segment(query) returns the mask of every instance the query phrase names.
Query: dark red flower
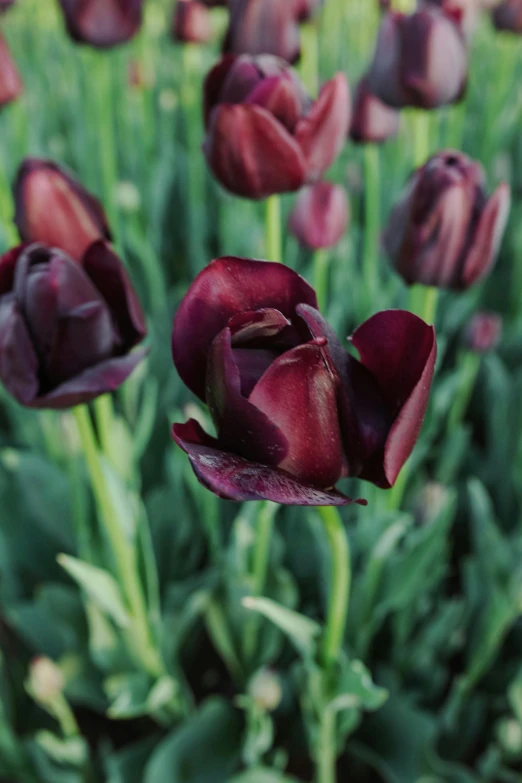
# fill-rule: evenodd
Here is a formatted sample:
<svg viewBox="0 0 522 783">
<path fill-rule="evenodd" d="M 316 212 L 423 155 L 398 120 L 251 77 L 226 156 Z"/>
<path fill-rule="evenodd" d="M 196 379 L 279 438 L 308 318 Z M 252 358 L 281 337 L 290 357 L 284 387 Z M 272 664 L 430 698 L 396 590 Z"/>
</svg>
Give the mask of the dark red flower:
<svg viewBox="0 0 522 783">
<path fill-rule="evenodd" d="M 484 172 L 481 165 L 460 152 L 446 150 L 435 155 L 413 174 L 401 198 L 392 211 L 384 237 L 384 246 L 394 267 L 408 284 L 419 283 L 442 288 L 465 289 L 486 276 L 494 264 L 504 231 L 510 207 L 510 190 L 507 183 L 501 184 L 488 199 L 486 191 Z"/>
<path fill-rule="evenodd" d="M 463 32 L 453 17 L 434 5 L 427 5 L 410 15 L 392 12 L 385 15 L 381 23 L 373 61 L 368 76 L 370 90 L 384 102 L 393 107 L 413 106 L 423 108 L 433 108 L 458 101 L 464 95 L 467 79 L 467 53 Z"/>
<path fill-rule="evenodd" d="M 13 6 L 15 1 L 16 0 L 0 0 L 0 12 L 7 10 Z"/>
<path fill-rule="evenodd" d="M 273 194 L 299 190 L 305 183 L 317 180 L 333 161 L 344 144 L 349 123 L 350 101 L 348 86 L 344 75 L 339 73 L 323 86 L 315 103 L 308 97 L 296 74 L 283 60 L 267 55 L 256 57 L 227 55 L 210 71 L 204 83 L 204 109 L 207 131 L 204 150 L 210 168 L 224 187 L 237 195 L 257 200 Z"/>
<path fill-rule="evenodd" d="M 453 18 L 457 24 L 461 26 L 466 36 L 470 37 L 476 26 L 480 9 L 480 4 L 479 0 L 420 0 L 420 4 L 424 3 L 434 5 L 443 9 L 447 15 Z"/>
<path fill-rule="evenodd" d="M 381 143 L 396 135 L 399 129 L 400 115 L 398 111 L 384 103 L 372 93 L 369 87 L 367 77 L 363 77 L 359 83 L 356 92 L 351 126 L 350 131 L 350 136 L 354 142 L 359 143 L 369 142 L 374 143 Z"/>
<path fill-rule="evenodd" d="M 98 241 L 90 245 L 79 264 L 61 251 L 39 244 L 21 245 L 0 258 L 0 379 L 9 393 L 23 405 L 38 408 L 65 408 L 88 401 L 101 394 L 114 390 L 125 380 L 144 356 L 145 349 L 130 352 L 133 347 L 143 340 L 146 330 L 143 312 L 122 263 L 105 242 Z"/>
<path fill-rule="evenodd" d="M 492 312 L 482 311 L 474 314 L 468 323 L 464 335 L 464 343 L 467 349 L 476 353 L 484 353 L 494 350 L 497 346 L 500 340 L 502 331 L 502 318 L 499 314 Z"/>
<path fill-rule="evenodd" d="M 265 499 L 296 505 L 339 505 L 351 502 L 333 487 L 342 476 L 359 476 L 386 489 L 393 485 L 418 436 L 428 399 L 436 352 L 434 329 L 409 312 L 387 311 L 376 314 L 357 329 L 350 341 L 361 357 L 359 361 L 343 348 L 317 309 L 316 295 L 306 281 L 286 266 L 267 262 L 227 257 L 211 262 L 192 283 L 175 317 L 172 340 L 174 363 L 184 383 L 208 405 L 216 428 L 216 438 L 205 433 L 195 420 L 173 425 L 173 438 L 186 451 L 199 481 L 221 497 L 237 501 Z"/>
<path fill-rule="evenodd" d="M 280 57 L 288 62 L 295 63 L 300 57 L 300 46 L 299 23 L 308 19 L 317 3 L 312 0 L 229 0 L 230 21 L 224 45 L 224 51 L 229 53 L 254 55 L 271 54 Z"/>
<path fill-rule="evenodd" d="M 211 40 L 212 36 L 212 29 L 210 17 L 210 13 L 207 6 L 198 0 L 176 0 L 174 11 L 172 26 L 172 36 L 175 41 L 193 43 L 205 43 Z"/>
<path fill-rule="evenodd" d="M 345 189 L 341 186 L 325 182 L 319 182 L 305 188 L 299 194 L 294 208 L 289 219 L 289 229 L 303 245 L 313 249 L 328 248 L 337 244 L 345 232 L 348 224 L 349 214 L 348 200 Z"/>
<path fill-rule="evenodd" d="M 51 247 L 58 247 L 78 262 L 81 258 L 88 246 L 98 239 L 110 239 L 110 232 L 105 214 L 99 201 L 93 196 L 75 179 L 56 163 L 44 159 L 28 158 L 21 164 L 14 187 L 14 194 L 16 207 L 15 221 L 23 242 L 38 242 Z"/>
<path fill-rule="evenodd" d="M 496 29 L 510 31 L 518 34 L 522 34 L 522 4 L 521 0 L 502 0 L 492 11 L 492 17 L 493 23 Z"/>
<path fill-rule="evenodd" d="M 143 0 L 59 0 L 64 16 L 67 29 L 70 35 L 75 41 L 87 44 L 97 48 L 108 48 L 128 41 L 136 34 L 141 24 Z"/>
<path fill-rule="evenodd" d="M 0 108 L 5 105 L 15 100 L 22 93 L 22 83 L 18 71 L 10 54 L 4 38 L 0 34 Z"/>
</svg>

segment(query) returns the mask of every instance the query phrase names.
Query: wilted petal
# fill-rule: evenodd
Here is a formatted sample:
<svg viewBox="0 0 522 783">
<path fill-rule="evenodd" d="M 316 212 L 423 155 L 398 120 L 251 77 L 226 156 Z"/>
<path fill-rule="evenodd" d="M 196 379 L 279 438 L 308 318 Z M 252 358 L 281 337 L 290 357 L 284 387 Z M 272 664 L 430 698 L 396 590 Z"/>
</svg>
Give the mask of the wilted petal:
<svg viewBox="0 0 522 783">
<path fill-rule="evenodd" d="M 38 362 L 28 330 L 16 299 L 13 295 L 5 295 L 0 298 L 0 379 L 7 390 L 21 404 L 27 405 L 35 398 L 38 392 Z"/>
<path fill-rule="evenodd" d="M 232 501 L 267 500 L 286 505 L 314 506 L 329 505 L 345 505 L 351 502 L 357 502 L 365 506 L 366 501 L 353 501 L 335 490 L 321 490 L 300 482 L 281 469 L 271 468 L 245 459 L 221 450 L 215 440 L 210 438 L 193 419 L 185 424 L 174 424 L 173 429 L 173 437 L 176 442 L 188 455 L 194 471 L 199 481 L 218 496 Z"/>
<path fill-rule="evenodd" d="M 337 244 L 345 232 L 348 224 L 349 214 L 348 200 L 345 189 L 341 186 L 325 182 L 319 182 L 302 190 L 298 198 L 289 220 L 289 228 L 302 244 L 313 249 L 328 248 Z"/>
<path fill-rule="evenodd" d="M 22 83 L 14 62 L 10 54 L 6 42 L 0 34 L 0 107 L 4 106 L 17 98 L 22 91 Z"/>
<path fill-rule="evenodd" d="M 295 191 L 301 187 L 305 178 L 305 163 L 300 148 L 285 127 L 267 111 L 255 105 L 242 105 L 222 104 L 213 111 L 207 136 L 204 145 L 204 150 L 208 163 L 219 182 L 234 194 L 254 199 L 261 199 L 273 194 Z"/>
<path fill-rule="evenodd" d="M 462 273 L 462 287 L 466 288 L 486 276 L 494 265 L 507 223 L 511 203 L 510 188 L 507 183 L 501 183 L 487 201 L 478 222 L 471 245 L 466 257 Z"/>
<path fill-rule="evenodd" d="M 224 257 L 211 262 L 195 279 L 181 303 L 174 321 L 172 344 L 174 363 L 184 383 L 204 401 L 205 395 L 206 367 L 208 351 L 216 335 L 224 328 L 231 317 L 249 311 L 267 308 L 276 309 L 290 320 L 295 314 L 295 308 L 301 303 L 317 306 L 315 293 L 305 280 L 292 270 L 280 264 L 230 257 Z"/>
</svg>

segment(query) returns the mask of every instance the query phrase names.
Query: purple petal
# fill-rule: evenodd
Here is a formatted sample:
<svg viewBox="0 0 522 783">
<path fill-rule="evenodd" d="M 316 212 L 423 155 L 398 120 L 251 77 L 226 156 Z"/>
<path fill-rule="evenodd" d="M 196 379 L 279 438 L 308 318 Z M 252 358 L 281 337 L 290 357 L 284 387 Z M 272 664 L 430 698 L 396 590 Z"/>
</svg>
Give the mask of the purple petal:
<svg viewBox="0 0 522 783">
<path fill-rule="evenodd" d="M 38 360 L 29 333 L 15 297 L 11 295 L 0 296 L 0 379 L 9 393 L 19 402 L 24 405 L 28 405 L 37 395 L 39 386 L 38 375 Z"/>
<path fill-rule="evenodd" d="M 495 262 L 504 233 L 509 214 L 511 198 L 509 184 L 501 183 L 486 203 L 478 222 L 470 248 L 467 254 L 462 272 L 462 287 L 466 288 L 487 276 Z"/>
<path fill-rule="evenodd" d="M 335 246 L 341 239 L 347 228 L 349 217 L 349 206 L 345 189 L 341 186 L 325 182 L 318 182 L 301 191 L 289 219 L 289 227 L 292 232 L 302 244 L 313 249 L 328 248 Z"/>
<path fill-rule="evenodd" d="M 223 86 L 234 64 L 238 58 L 236 55 L 224 55 L 220 61 L 210 70 L 205 79 L 203 87 L 203 108 L 205 127 L 208 127 L 210 115 L 215 106 L 220 102 Z M 235 102 L 229 99 L 228 102 Z"/>
<path fill-rule="evenodd" d="M 16 66 L 10 54 L 6 42 L 0 34 L 0 107 L 6 105 L 14 100 L 19 96 L 23 89 L 22 83 Z"/>
<path fill-rule="evenodd" d="M 381 100 L 389 106 L 399 108 L 406 104 L 406 98 L 401 81 L 401 35 L 402 15 L 390 12 L 384 16 L 379 29 L 373 60 L 368 76 L 369 89 Z"/>
<path fill-rule="evenodd" d="M 14 286 L 15 269 L 20 256 L 26 249 L 27 245 L 24 243 L 10 250 L 0 257 L 0 295 L 11 292 Z"/>
<path fill-rule="evenodd" d="M 287 75 L 265 78 L 248 96 L 246 103 L 261 106 L 269 112 L 285 126 L 290 132 L 294 131 L 302 110 L 300 97 L 292 81 Z"/>
<path fill-rule="evenodd" d="M 364 76 L 359 83 L 356 93 L 352 120 L 350 130 L 350 136 L 353 141 L 365 143 L 381 143 L 396 135 L 399 129 L 400 121 L 400 113 L 395 109 L 382 102 L 369 88 L 368 78 Z"/>
</svg>

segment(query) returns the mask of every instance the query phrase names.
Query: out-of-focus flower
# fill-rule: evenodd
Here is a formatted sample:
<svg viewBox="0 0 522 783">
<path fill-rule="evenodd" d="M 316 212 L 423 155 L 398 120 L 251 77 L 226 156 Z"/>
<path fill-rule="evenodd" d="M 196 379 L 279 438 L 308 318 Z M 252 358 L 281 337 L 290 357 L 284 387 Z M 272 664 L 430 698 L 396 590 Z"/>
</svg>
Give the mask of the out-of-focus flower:
<svg viewBox="0 0 522 783">
<path fill-rule="evenodd" d="M 464 93 L 467 80 L 467 52 L 463 33 L 459 25 L 441 9 L 431 4 L 409 15 L 392 12 L 386 14 L 381 23 L 373 61 L 368 76 L 370 90 L 387 104 L 397 108 L 412 106 L 423 108 L 433 108 L 458 101 Z"/>
<path fill-rule="evenodd" d="M 473 32 L 478 21 L 479 12 L 481 9 L 480 0 L 418 0 L 419 7 L 429 4 L 442 8 L 448 16 L 452 17 L 456 23 L 461 26 L 467 38 L 469 38 Z"/>
<path fill-rule="evenodd" d="M 400 115 L 398 111 L 384 103 L 372 93 L 369 87 L 367 77 L 363 77 L 358 85 L 355 96 L 353 113 L 350 131 L 350 136 L 354 142 L 361 143 L 369 142 L 374 143 L 381 143 L 394 136 L 399 131 Z"/>
<path fill-rule="evenodd" d="M 193 43 L 205 43 L 211 40 L 213 34 L 208 7 L 203 3 L 196 0 L 177 0 L 174 10 L 172 25 L 172 36 L 175 41 Z"/>
<path fill-rule="evenodd" d="M 298 20 L 301 22 L 305 22 L 311 19 L 314 14 L 323 4 L 323 0 L 295 0 L 296 15 Z"/>
<path fill-rule="evenodd" d="M 143 0 L 59 0 L 62 8 L 67 29 L 70 35 L 75 41 L 87 44 L 97 48 L 109 48 L 130 40 L 137 32 L 141 24 Z"/>
<path fill-rule="evenodd" d="M 14 187 L 14 195 L 16 207 L 15 222 L 23 242 L 40 242 L 51 247 L 59 248 L 76 260 L 80 260 L 88 246 L 98 239 L 110 239 L 110 231 L 103 208 L 98 200 L 92 195 L 75 179 L 56 163 L 45 159 L 29 158 L 24 160 L 19 170 Z"/>
<path fill-rule="evenodd" d="M 346 230 L 349 218 L 349 207 L 345 189 L 341 186 L 326 182 L 318 182 L 311 186 L 304 188 L 298 196 L 295 206 L 289 218 L 289 229 L 303 245 L 313 249 L 328 248 L 334 246 L 339 242 Z"/>
<path fill-rule="evenodd" d="M 317 309 L 316 294 L 301 276 L 281 264 L 228 257 L 211 262 L 192 283 L 175 316 L 172 341 L 174 363 L 184 383 L 208 405 L 218 437 L 210 437 L 195 420 L 173 426 L 174 441 L 185 451 L 200 482 L 219 496 L 235 501 L 267 499 L 292 505 L 342 505 L 351 501 L 333 487 L 342 476 L 358 476 L 386 489 L 393 485 L 417 438 L 427 404 L 436 354 L 435 331 L 412 313 L 398 310 L 379 312 L 359 327 L 350 340 L 360 357 L 359 361 L 346 351 Z"/>
<path fill-rule="evenodd" d="M 324 84 L 316 101 L 309 98 L 295 72 L 281 59 L 268 55 L 256 57 L 227 55 L 210 71 L 204 83 L 204 109 L 207 132 L 204 147 L 207 161 L 214 174 L 224 187 L 237 195 L 257 200 L 273 194 L 299 190 L 305 183 L 316 181 L 335 159 L 345 141 L 350 119 L 350 96 L 345 76 L 340 73 Z"/>
<path fill-rule="evenodd" d="M 493 23 L 496 29 L 510 31 L 518 34 L 522 34 L 522 4 L 521 0 L 502 0 L 492 11 L 492 17 Z"/>
<path fill-rule="evenodd" d="M 482 311 L 474 314 L 468 323 L 464 335 L 464 344 L 467 349 L 476 353 L 485 353 L 494 350 L 497 346 L 500 340 L 502 332 L 502 319 L 500 315 L 494 312 Z"/>
<path fill-rule="evenodd" d="M 65 686 L 64 677 L 61 670 L 49 657 L 41 656 L 32 660 L 29 671 L 29 676 L 27 682 L 27 686 L 33 698 L 40 704 L 45 706 L 52 705 L 62 694 Z"/>
<path fill-rule="evenodd" d="M 15 100 L 22 93 L 22 83 L 18 71 L 12 58 L 4 38 L 0 34 L 0 108 L 5 105 Z"/>
<path fill-rule="evenodd" d="M 15 0 L 0 0 L 0 13 L 9 9 L 10 8 L 14 5 Z"/>
<path fill-rule="evenodd" d="M 465 289 L 486 276 L 494 264 L 503 235 L 510 207 L 510 189 L 507 183 L 500 184 L 488 199 L 485 187 L 485 175 L 481 165 L 460 152 L 446 150 L 436 154 L 413 174 L 402 196 L 392 211 L 384 237 L 384 246 L 394 267 L 408 284 L 418 283 L 442 288 Z"/>
<path fill-rule="evenodd" d="M 99 395 L 116 389 L 129 375 L 144 356 L 145 349 L 130 350 L 145 338 L 146 330 L 144 316 L 133 288 L 121 261 L 103 240 L 91 244 L 78 263 L 62 251 L 39 244 L 21 245 L 0 258 L 0 379 L 9 393 L 21 404 L 37 408 L 65 408 L 88 401 Z"/>
</svg>

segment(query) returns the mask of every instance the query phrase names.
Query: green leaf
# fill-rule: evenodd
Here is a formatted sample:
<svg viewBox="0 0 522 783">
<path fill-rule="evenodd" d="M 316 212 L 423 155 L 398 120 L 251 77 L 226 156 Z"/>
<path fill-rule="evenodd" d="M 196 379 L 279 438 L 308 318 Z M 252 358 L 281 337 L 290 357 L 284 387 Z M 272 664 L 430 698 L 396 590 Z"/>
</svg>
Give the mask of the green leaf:
<svg viewBox="0 0 522 783">
<path fill-rule="evenodd" d="M 250 770 L 232 778 L 228 783 L 299 783 L 295 778 L 286 776 L 278 772 L 269 769 L 261 768 L 254 768 Z"/>
<path fill-rule="evenodd" d="M 124 603 L 120 589 L 115 579 L 105 570 L 91 565 L 76 558 L 62 554 L 57 557 L 59 563 L 76 582 L 92 601 L 103 611 L 121 628 L 127 628 L 130 623 L 130 618 Z"/>
<path fill-rule="evenodd" d="M 287 608 L 270 599 L 249 597 L 244 598 L 242 602 L 245 608 L 258 612 L 281 629 L 294 644 L 300 653 L 311 657 L 314 653 L 317 639 L 321 632 L 321 627 L 318 623 L 295 611 Z"/>
</svg>

